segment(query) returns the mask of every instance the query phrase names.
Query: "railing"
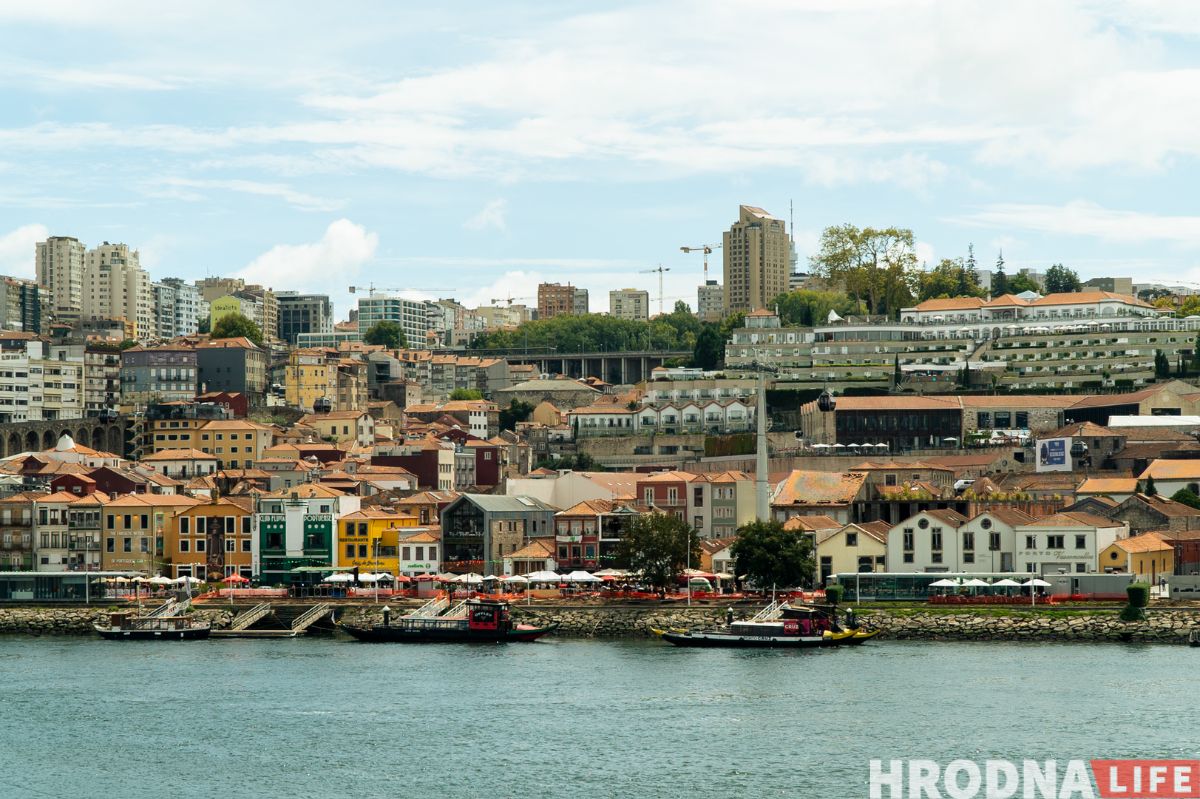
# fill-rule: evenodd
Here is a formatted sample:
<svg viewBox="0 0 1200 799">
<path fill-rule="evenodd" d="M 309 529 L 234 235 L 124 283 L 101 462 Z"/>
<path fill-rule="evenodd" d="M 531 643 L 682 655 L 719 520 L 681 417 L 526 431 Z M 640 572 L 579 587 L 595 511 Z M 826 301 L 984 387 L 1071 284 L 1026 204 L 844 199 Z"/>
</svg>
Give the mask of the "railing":
<svg viewBox="0 0 1200 799">
<path fill-rule="evenodd" d="M 413 612 L 407 615 L 411 617 L 434 617 L 440 615 L 443 610 L 449 606 L 449 597 L 441 596 L 432 598 L 423 605 Z"/>
<path fill-rule="evenodd" d="M 462 600 L 440 616 L 440 618 L 451 619 L 457 619 L 466 618 L 468 612 L 467 608 L 468 600 Z"/>
<path fill-rule="evenodd" d="M 173 609 L 177 602 L 174 598 L 168 600 L 161 605 L 153 609 L 146 614 L 146 617 L 152 617 L 156 618 L 167 617 L 175 615 Z"/>
<path fill-rule="evenodd" d="M 293 631 L 297 632 L 305 630 L 318 620 L 328 614 L 332 611 L 332 606 L 326 603 L 322 603 L 311 608 L 293 620 L 291 627 Z"/>
<path fill-rule="evenodd" d="M 229 630 L 243 630 L 270 613 L 272 609 L 271 603 L 262 603 L 238 615 L 230 625 Z"/>
<path fill-rule="evenodd" d="M 749 620 L 752 622 L 761 622 L 770 620 L 776 618 L 780 615 L 782 607 L 785 603 L 782 601 L 774 601 L 756 614 Z"/>
</svg>

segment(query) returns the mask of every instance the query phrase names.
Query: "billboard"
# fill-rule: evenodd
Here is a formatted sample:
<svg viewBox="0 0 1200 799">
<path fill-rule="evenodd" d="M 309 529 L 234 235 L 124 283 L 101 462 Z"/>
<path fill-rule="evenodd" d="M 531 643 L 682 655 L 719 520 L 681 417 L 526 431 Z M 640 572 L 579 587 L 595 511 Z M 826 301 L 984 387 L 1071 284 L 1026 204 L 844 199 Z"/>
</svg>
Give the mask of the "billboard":
<svg viewBox="0 0 1200 799">
<path fill-rule="evenodd" d="M 1072 465 L 1070 453 L 1070 438 L 1039 439 L 1036 449 L 1036 472 L 1072 471 Z"/>
</svg>

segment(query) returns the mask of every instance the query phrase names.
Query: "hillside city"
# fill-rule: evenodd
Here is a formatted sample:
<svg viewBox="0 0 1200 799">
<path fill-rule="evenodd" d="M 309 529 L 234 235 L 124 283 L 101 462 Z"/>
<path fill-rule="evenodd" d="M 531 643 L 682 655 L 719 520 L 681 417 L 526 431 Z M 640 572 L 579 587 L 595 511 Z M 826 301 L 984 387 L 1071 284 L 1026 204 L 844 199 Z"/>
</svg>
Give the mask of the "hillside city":
<svg viewBox="0 0 1200 799">
<path fill-rule="evenodd" d="M 130 244 L 50 236 L 32 254 L 37 279 L 0 277 L 0 570 L 48 572 L 103 571 L 213 582 L 244 578 L 264 586 L 311 586 L 342 569 L 406 579 L 443 573 L 493 575 L 626 569 L 638 564 L 629 539 L 647 517 L 672 519 L 688 536 L 677 577 L 740 583 L 739 534 L 773 524 L 808 550 L 802 573 L 781 573 L 810 588 L 850 574 L 1129 575 L 1173 592 L 1200 589 L 1200 346 L 1200 298 L 1186 287 L 1080 275 L 1061 263 L 1007 273 L 1001 252 L 984 267 L 969 246 L 963 256 L 920 265 L 909 230 L 827 227 L 817 251 L 802 268 L 786 221 L 746 204 L 713 244 L 681 248 L 697 258 L 695 303 L 663 298 L 662 268 L 646 270 L 647 287 L 609 291 L 608 313 L 592 313 L 587 287 L 546 282 L 473 309 L 451 298 L 415 299 L 416 288 L 349 287 L 358 302 L 339 320 L 329 296 L 224 277 L 152 279 Z"/>
</svg>

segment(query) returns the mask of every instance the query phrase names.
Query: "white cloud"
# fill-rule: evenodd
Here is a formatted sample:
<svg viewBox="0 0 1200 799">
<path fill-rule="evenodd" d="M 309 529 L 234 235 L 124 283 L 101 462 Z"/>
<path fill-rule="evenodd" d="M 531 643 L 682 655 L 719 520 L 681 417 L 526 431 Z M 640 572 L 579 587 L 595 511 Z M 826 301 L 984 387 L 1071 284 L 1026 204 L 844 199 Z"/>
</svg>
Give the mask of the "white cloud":
<svg viewBox="0 0 1200 799">
<path fill-rule="evenodd" d="M 298 191 L 285 184 L 271 183 L 239 179 L 223 180 L 176 178 L 165 178 L 151 185 L 150 193 L 155 196 L 191 201 L 199 201 L 204 199 L 204 194 L 190 189 L 206 189 L 223 190 L 262 196 L 279 198 L 296 208 L 307 211 L 331 211 L 341 209 L 346 203 L 341 200 L 329 200 Z"/>
<path fill-rule="evenodd" d="M 1090 202 L 1074 201 L 1064 205 L 1022 204 L 1000 204 L 992 205 L 970 214 L 953 218 L 948 221 L 969 225 L 1007 230 L 1020 229 L 1049 233 L 1090 237 L 1113 242 L 1140 243 L 1165 242 L 1193 247 L 1200 245 L 1200 216 L 1158 215 L 1140 212 L 1108 209 Z"/>
<path fill-rule="evenodd" d="M 489 202 L 477 213 L 463 223 L 464 228 L 475 231 L 494 230 L 504 232 L 507 228 L 506 218 L 507 202 L 504 198 L 497 198 Z"/>
<path fill-rule="evenodd" d="M 37 242 L 45 240 L 49 235 L 49 229 L 43 224 L 26 224 L 0 236 L 0 274 L 28 278 L 35 278 L 35 246 Z"/>
<path fill-rule="evenodd" d="M 319 241 L 305 244 L 279 244 L 256 258 L 237 274 L 249 282 L 276 288 L 299 288 L 303 290 L 327 293 L 332 297 L 344 298 L 348 286 L 355 283 L 361 268 L 373 258 L 378 246 L 378 235 L 347 219 L 339 219 L 329 225 Z"/>
</svg>

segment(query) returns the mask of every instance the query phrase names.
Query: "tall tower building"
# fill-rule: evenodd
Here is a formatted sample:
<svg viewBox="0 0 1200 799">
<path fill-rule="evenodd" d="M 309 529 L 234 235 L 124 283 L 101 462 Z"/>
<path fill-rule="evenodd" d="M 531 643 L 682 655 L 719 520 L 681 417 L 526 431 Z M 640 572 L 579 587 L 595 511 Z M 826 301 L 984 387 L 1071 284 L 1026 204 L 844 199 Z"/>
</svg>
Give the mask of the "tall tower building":
<svg viewBox="0 0 1200 799">
<path fill-rule="evenodd" d="M 739 218 L 723 236 L 724 292 L 725 313 L 748 312 L 761 308 L 768 308 L 775 297 L 788 291 L 788 278 L 790 270 L 791 245 L 787 235 L 785 222 L 756 207 L 742 205 L 739 209 Z"/>
<path fill-rule="evenodd" d="M 300 333 L 333 333 L 333 315 L 332 306 L 328 295 L 304 294 L 294 291 L 281 291 L 276 294 L 279 311 L 279 337 L 292 346 L 296 346 Z"/>
<path fill-rule="evenodd" d="M 140 267 L 139 253 L 125 244 L 106 242 L 86 252 L 82 309 L 84 319 L 121 319 L 133 324 L 135 339 L 147 339 L 156 335 L 156 314 L 154 306 L 154 295 L 148 272 Z"/>
<path fill-rule="evenodd" d="M 82 312 L 84 277 L 85 247 L 79 240 L 73 237 L 54 236 L 36 244 L 36 273 L 38 285 L 46 292 L 47 297 L 45 306 L 48 313 L 58 321 L 73 322 L 80 319 Z"/>
</svg>

